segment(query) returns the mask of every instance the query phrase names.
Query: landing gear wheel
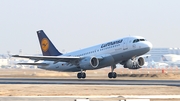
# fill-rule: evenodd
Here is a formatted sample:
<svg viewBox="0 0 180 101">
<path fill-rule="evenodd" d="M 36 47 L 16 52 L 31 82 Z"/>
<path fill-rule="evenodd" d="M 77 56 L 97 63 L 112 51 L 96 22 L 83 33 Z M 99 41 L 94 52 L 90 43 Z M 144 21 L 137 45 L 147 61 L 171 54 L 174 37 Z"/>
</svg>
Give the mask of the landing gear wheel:
<svg viewBox="0 0 180 101">
<path fill-rule="evenodd" d="M 84 78 L 82 79 L 86 78 L 86 73 L 82 72 L 81 72 L 77 74 L 77 78 L 80 78 L 78 79 Z"/>
<path fill-rule="evenodd" d="M 112 72 L 109 72 L 108 75 L 109 78 L 112 78 Z"/>
<path fill-rule="evenodd" d="M 116 78 L 117 76 L 116 72 L 109 72 L 108 75 L 109 78 Z"/>
<path fill-rule="evenodd" d="M 116 78 L 117 76 L 116 72 L 113 72 L 116 67 L 116 65 L 115 64 L 111 66 L 111 72 L 108 73 L 108 77 L 111 78 Z"/>
<path fill-rule="evenodd" d="M 111 73 L 113 74 L 113 78 L 116 78 L 117 76 L 116 72 Z"/>
<path fill-rule="evenodd" d="M 81 73 L 78 73 L 77 75 L 77 79 L 78 77 L 80 80 L 81 76 Z"/>
<path fill-rule="evenodd" d="M 86 78 L 86 73 L 82 73 L 81 75 L 83 79 Z"/>
</svg>

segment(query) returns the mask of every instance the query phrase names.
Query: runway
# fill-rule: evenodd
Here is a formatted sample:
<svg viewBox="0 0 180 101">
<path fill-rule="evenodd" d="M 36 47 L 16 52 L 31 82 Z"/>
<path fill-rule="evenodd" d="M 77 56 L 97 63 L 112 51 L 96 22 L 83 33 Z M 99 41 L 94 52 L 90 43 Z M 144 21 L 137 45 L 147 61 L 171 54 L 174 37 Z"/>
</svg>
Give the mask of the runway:
<svg viewBox="0 0 180 101">
<path fill-rule="evenodd" d="M 69 79 L 65 78 L 67 79 L 50 78 L 0 78 L 0 84 L 73 84 L 90 85 L 159 85 L 176 86 L 180 86 L 180 80 L 127 80 L 111 79 Z"/>
<path fill-rule="evenodd" d="M 154 99 L 160 101 L 164 101 L 164 100 L 168 101 L 172 100 L 170 101 L 178 101 L 180 99 L 180 95 L 143 95 L 139 96 L 135 95 L 128 95 L 130 96 L 124 95 L 116 95 L 112 96 L 2 96 L 1 95 L 0 100 L 5 101 L 75 101 L 75 99 L 79 99 L 81 101 L 85 101 L 82 99 L 89 99 L 91 101 L 120 101 L 120 100 L 124 101 L 124 99 L 137 99 L 132 101 L 140 101 L 138 100 L 142 101 L 142 99 L 144 99 L 144 100 L 143 101 L 148 101 L 146 100 L 145 99 Z M 127 101 L 131 101 L 133 100 L 129 100 Z"/>
</svg>

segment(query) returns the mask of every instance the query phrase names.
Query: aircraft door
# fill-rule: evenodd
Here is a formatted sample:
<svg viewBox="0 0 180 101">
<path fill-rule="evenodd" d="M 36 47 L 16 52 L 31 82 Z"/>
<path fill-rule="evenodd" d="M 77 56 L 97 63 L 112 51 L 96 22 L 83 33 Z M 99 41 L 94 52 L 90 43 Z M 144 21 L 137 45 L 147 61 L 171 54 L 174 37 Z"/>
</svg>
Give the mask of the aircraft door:
<svg viewBox="0 0 180 101">
<path fill-rule="evenodd" d="M 128 39 L 126 38 L 127 39 L 123 39 L 123 50 L 127 50 L 128 48 Z"/>
</svg>

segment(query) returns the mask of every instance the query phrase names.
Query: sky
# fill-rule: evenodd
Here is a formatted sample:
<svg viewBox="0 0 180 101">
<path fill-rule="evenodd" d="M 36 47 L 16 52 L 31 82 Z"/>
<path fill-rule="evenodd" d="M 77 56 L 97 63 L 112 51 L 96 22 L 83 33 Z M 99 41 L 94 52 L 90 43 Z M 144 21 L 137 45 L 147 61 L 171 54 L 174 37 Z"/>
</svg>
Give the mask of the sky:
<svg viewBox="0 0 180 101">
<path fill-rule="evenodd" d="M 59 51 L 64 52 L 68 52 L 84 48 L 109 41 L 128 36 L 142 36 L 144 37 L 153 44 L 153 47 L 180 47 L 180 0 L 0 0 L 0 53 L 7 53 L 8 50 L 13 54 L 19 53 L 20 48 L 24 54 L 36 54 L 41 53 L 40 47 L 36 32 L 37 31 L 42 29 L 52 41 Z"/>
</svg>

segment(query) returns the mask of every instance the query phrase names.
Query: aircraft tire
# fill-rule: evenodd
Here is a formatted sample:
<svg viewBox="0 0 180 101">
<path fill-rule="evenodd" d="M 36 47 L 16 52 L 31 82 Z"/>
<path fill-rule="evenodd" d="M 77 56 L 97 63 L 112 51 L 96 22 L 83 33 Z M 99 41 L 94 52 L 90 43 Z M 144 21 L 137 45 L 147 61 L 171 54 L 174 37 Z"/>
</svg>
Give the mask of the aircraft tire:
<svg viewBox="0 0 180 101">
<path fill-rule="evenodd" d="M 77 76 L 77 78 L 81 79 L 82 77 L 83 79 L 86 78 L 86 73 L 78 73 Z"/>
<path fill-rule="evenodd" d="M 116 72 L 113 72 L 112 75 L 113 78 L 116 78 L 117 76 Z"/>
<path fill-rule="evenodd" d="M 77 78 L 81 79 L 81 73 L 77 73 Z"/>
<path fill-rule="evenodd" d="M 109 78 L 112 78 L 112 72 L 109 72 L 108 75 Z"/>
<path fill-rule="evenodd" d="M 81 75 L 83 79 L 86 78 L 86 73 L 82 73 Z"/>
<path fill-rule="evenodd" d="M 109 72 L 108 75 L 109 78 L 116 78 L 117 76 L 116 72 Z"/>
</svg>

